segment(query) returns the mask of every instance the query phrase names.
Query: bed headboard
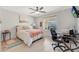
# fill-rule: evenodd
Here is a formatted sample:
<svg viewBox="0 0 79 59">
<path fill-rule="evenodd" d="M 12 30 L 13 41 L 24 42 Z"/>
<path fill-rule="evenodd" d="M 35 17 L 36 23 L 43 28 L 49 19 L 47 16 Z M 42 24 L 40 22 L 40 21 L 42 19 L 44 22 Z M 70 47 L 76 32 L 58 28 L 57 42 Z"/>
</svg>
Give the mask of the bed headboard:
<svg viewBox="0 0 79 59">
<path fill-rule="evenodd" d="M 32 29 L 34 28 L 30 25 L 17 25 L 16 28 L 17 31 L 22 30 L 27 30 Z"/>
</svg>

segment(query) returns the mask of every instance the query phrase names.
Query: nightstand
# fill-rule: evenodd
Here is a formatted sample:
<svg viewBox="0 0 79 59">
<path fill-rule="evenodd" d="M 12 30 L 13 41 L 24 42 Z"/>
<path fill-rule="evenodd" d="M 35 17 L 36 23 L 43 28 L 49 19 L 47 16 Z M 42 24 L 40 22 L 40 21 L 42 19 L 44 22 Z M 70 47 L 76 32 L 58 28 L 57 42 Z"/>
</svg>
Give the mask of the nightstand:
<svg viewBox="0 0 79 59">
<path fill-rule="evenodd" d="M 5 30 L 1 33 L 2 39 L 3 37 L 2 42 L 6 42 L 6 37 L 8 33 L 9 35 L 9 39 L 11 39 L 11 32 L 9 30 Z"/>
</svg>

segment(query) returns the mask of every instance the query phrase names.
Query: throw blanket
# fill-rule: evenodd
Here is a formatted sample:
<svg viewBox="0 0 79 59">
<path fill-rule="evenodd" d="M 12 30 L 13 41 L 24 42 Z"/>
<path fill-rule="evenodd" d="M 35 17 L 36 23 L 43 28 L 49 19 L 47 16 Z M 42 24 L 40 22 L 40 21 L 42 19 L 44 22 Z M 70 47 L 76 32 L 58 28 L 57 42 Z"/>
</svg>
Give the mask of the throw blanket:
<svg viewBox="0 0 79 59">
<path fill-rule="evenodd" d="M 33 37 L 42 33 L 44 32 L 40 29 L 32 29 L 30 32 L 31 37 Z"/>
</svg>

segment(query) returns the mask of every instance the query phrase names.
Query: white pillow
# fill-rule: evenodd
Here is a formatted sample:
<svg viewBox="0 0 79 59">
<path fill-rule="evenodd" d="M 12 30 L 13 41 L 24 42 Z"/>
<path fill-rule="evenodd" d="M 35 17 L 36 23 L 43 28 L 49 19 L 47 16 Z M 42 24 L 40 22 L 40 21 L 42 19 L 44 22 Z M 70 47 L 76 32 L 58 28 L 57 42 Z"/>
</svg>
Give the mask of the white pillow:
<svg viewBox="0 0 79 59">
<path fill-rule="evenodd" d="M 23 30 L 32 29 L 34 28 L 30 25 L 26 24 L 22 24 L 18 25 L 18 30 Z"/>
</svg>

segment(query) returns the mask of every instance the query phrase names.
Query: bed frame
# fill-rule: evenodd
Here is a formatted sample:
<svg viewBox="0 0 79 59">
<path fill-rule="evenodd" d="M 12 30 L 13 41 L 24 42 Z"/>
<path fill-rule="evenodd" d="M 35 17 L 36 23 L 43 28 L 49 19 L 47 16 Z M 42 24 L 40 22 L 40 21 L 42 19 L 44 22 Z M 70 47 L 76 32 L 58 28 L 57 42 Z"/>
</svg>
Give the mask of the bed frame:
<svg viewBox="0 0 79 59">
<path fill-rule="evenodd" d="M 38 41 L 44 38 L 43 36 L 33 41 L 32 44 L 36 42 L 37 41 Z M 18 32 L 17 27 L 19 26 L 16 26 L 16 38 L 21 40 L 22 42 L 23 40 L 17 36 L 17 30 Z"/>
</svg>

